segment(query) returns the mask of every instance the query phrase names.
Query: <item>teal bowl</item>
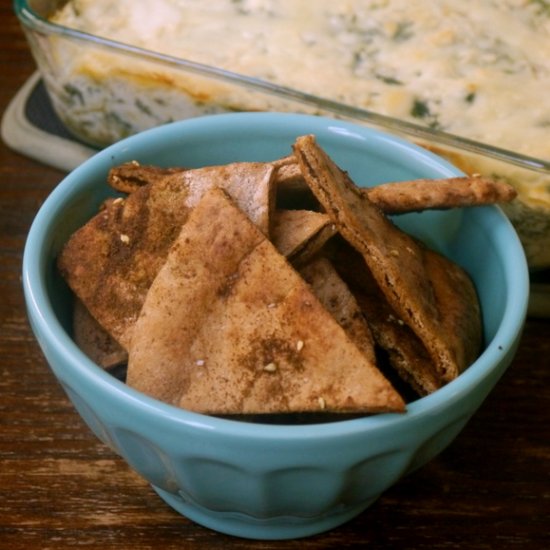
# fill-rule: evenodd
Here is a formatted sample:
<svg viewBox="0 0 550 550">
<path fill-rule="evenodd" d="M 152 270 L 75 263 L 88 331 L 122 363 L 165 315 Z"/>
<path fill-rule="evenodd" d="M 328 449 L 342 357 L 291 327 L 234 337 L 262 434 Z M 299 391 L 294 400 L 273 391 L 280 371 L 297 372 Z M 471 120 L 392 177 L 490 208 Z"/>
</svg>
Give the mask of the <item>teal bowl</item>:
<svg viewBox="0 0 550 550">
<path fill-rule="evenodd" d="M 270 160 L 287 155 L 296 136 L 311 133 L 356 182 L 367 186 L 391 180 L 450 177 L 461 173 L 446 161 L 411 143 L 355 124 L 314 116 L 270 113 L 240 113 L 191 119 L 149 130 L 108 147 L 70 173 L 51 194 L 38 213 L 28 235 L 23 262 L 23 282 L 29 320 L 48 364 L 91 431 L 148 481 L 165 502 L 195 522 L 224 533 L 255 539 L 285 539 L 307 536 L 331 529 L 358 515 L 403 476 L 432 459 L 453 441 L 493 388 L 513 358 L 525 319 L 528 297 L 528 274 L 524 254 L 514 229 L 498 207 L 492 206 L 408 214 L 396 220 L 402 227 L 461 264 L 472 275 L 481 300 L 485 338 L 484 350 L 476 362 L 454 381 L 434 393 L 410 404 L 405 415 L 385 414 L 334 422 L 303 425 L 258 424 L 211 417 L 175 408 L 133 390 L 91 362 L 71 340 L 71 295 L 55 269 L 55 257 L 71 233 L 95 213 L 99 204 L 112 192 L 104 182 L 110 167 L 131 160 L 160 165 L 200 166 L 247 160 Z"/>
</svg>

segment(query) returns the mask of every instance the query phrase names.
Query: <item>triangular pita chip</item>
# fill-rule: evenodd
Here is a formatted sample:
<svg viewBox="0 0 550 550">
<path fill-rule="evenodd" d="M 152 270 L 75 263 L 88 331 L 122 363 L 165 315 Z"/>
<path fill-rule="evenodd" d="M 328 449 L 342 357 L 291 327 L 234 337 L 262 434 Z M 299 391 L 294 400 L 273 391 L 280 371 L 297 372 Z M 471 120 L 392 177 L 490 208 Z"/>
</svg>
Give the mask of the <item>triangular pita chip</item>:
<svg viewBox="0 0 550 550">
<path fill-rule="evenodd" d="M 224 415 L 253 413 L 329 411 L 336 412 L 363 412 L 404 411 L 404 402 L 385 378 L 350 339 L 344 330 L 313 294 L 310 288 L 286 260 L 222 190 L 214 189 L 206 193 L 185 224 L 150 289 L 135 327 L 129 357 L 128 384 L 149 395 L 177 406 L 203 413 Z"/>
<path fill-rule="evenodd" d="M 336 256 L 334 263 L 338 268 L 338 272 L 349 286 L 371 330 L 377 345 L 386 352 L 389 363 L 395 370 L 401 379 L 411 387 L 419 395 L 426 395 L 434 391 L 442 386 L 442 382 L 433 362 L 421 340 L 415 334 L 395 313 L 372 276 L 361 255 L 346 243 L 339 243 L 339 247 L 334 247 Z"/>
<path fill-rule="evenodd" d="M 80 349 L 93 361 L 108 371 L 113 368 L 126 363 L 128 358 L 127 352 L 107 333 L 89 312 L 82 302 L 76 297 L 73 310 L 73 339 Z"/>
<path fill-rule="evenodd" d="M 447 303 L 454 307 L 458 304 L 465 304 L 456 310 L 463 314 L 470 306 L 475 307 L 477 300 L 471 281 L 457 266 L 453 271 L 461 271 L 460 285 L 450 284 L 449 278 L 445 278 L 439 263 L 452 263 L 443 259 L 432 263 L 432 254 L 410 236 L 399 229 L 358 189 L 345 172 L 341 170 L 317 144 L 313 136 L 302 136 L 295 141 L 294 150 L 307 183 L 344 238 L 362 254 L 373 276 L 394 312 L 423 342 L 443 382 L 449 382 L 468 366 L 465 359 L 468 355 L 467 348 L 472 345 L 471 328 L 461 319 L 456 327 L 450 327 L 444 320 L 447 313 Z M 480 323 L 477 319 L 473 330 L 479 332 Z M 438 269 L 427 267 L 436 262 Z"/>
<path fill-rule="evenodd" d="M 165 177 L 185 171 L 184 167 L 171 167 L 165 168 L 152 165 L 143 165 L 136 161 L 130 161 L 114 167 L 110 169 L 107 178 L 108 184 L 114 189 L 123 193 L 129 194 L 144 186 L 155 182 Z"/>
<path fill-rule="evenodd" d="M 319 251 L 322 247 L 336 232 L 335 226 L 326 214 L 305 210 L 277 210 L 274 215 L 271 231 L 271 240 L 280 253 L 292 261 L 299 257 L 299 261 L 303 263 Z"/>
<path fill-rule="evenodd" d="M 218 187 L 226 189 L 264 234 L 268 234 L 273 202 L 273 166 L 263 163 L 237 163 L 228 165 L 200 168 L 169 175 L 139 188 L 127 197 L 108 201 L 102 211 L 74 234 L 62 250 L 58 263 L 62 275 L 93 316 L 124 348 L 128 349 L 133 325 L 138 315 L 149 287 L 165 259 L 170 247 L 193 208 L 208 189 Z"/>
<path fill-rule="evenodd" d="M 376 364 L 376 357 L 374 349 L 374 339 L 357 301 L 330 261 L 323 257 L 317 257 L 299 269 L 299 272 L 307 283 L 311 286 L 313 292 L 323 305 L 342 327 L 350 338 L 372 363 Z"/>
</svg>

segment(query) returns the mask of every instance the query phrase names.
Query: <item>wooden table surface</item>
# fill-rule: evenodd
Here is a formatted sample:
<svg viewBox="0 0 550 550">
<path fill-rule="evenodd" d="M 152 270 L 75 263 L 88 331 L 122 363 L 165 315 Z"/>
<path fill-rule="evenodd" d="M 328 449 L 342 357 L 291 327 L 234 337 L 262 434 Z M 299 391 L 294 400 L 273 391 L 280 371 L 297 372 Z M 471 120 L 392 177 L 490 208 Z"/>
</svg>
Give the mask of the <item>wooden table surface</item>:
<svg viewBox="0 0 550 550">
<path fill-rule="evenodd" d="M 311 549 L 364 547 L 371 548 L 550 549 L 549 523 L 550 493 L 550 321 L 529 318 L 516 359 L 495 390 L 455 442 L 437 458 L 387 491 L 371 508 L 347 524 L 328 533 L 297 541 L 277 542 L 250 541 L 221 535 L 195 524 L 168 508 L 142 479 L 90 433 L 65 396 L 43 358 L 29 328 L 24 307 L 20 277 L 22 253 L 28 229 L 40 205 L 64 175 L 16 153 L 0 143 L 0 549 L 20 550 L 81 548 L 94 549 L 143 549 L 245 548 L 264 549 L 287 548 Z M 0 9 L 0 112 L 36 68 L 8 0 L 3 0 Z"/>
</svg>

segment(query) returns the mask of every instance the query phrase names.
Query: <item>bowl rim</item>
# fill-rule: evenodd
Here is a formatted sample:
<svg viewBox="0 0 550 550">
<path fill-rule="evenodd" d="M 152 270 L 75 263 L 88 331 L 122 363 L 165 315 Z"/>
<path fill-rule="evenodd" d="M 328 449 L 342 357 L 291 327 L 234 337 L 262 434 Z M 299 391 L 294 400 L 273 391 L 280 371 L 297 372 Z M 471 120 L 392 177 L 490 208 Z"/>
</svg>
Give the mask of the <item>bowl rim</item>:
<svg viewBox="0 0 550 550">
<path fill-rule="evenodd" d="M 208 126 L 214 127 L 220 123 L 231 125 L 276 123 L 282 127 L 291 123 L 307 124 L 313 128 L 329 128 L 337 132 L 356 132 L 360 136 L 391 142 L 440 165 L 448 167 L 454 175 L 461 172 L 436 155 L 399 137 L 352 123 L 319 116 L 283 113 L 230 113 L 213 115 L 180 121 L 151 129 L 125 139 L 102 150 L 67 175 L 44 201 L 31 225 L 24 249 L 22 279 L 27 312 L 39 343 L 55 350 L 61 359 L 89 383 L 121 398 L 131 407 L 152 411 L 174 423 L 258 439 L 302 439 L 325 437 L 382 429 L 411 419 L 434 414 L 460 398 L 473 386 L 481 382 L 491 371 L 491 365 L 500 362 L 494 360 L 495 354 L 503 358 L 511 352 L 521 333 L 527 310 L 529 287 L 529 276 L 524 252 L 513 226 L 498 206 L 477 207 L 478 212 L 483 211 L 484 228 L 491 229 L 502 249 L 506 248 L 509 253 L 504 257 L 506 282 L 510 290 L 501 322 L 494 336 L 477 360 L 456 379 L 435 392 L 408 404 L 405 414 L 385 413 L 324 423 L 290 425 L 254 423 L 205 415 L 182 409 L 157 400 L 133 389 L 99 367 L 85 355 L 66 332 L 57 317 L 47 292 L 45 277 L 48 259 L 44 246 L 46 228 L 52 224 L 69 200 L 75 182 L 93 168 L 98 160 L 113 159 L 113 151 L 166 133 Z M 497 225 L 503 229 L 498 232 L 494 229 Z"/>
</svg>

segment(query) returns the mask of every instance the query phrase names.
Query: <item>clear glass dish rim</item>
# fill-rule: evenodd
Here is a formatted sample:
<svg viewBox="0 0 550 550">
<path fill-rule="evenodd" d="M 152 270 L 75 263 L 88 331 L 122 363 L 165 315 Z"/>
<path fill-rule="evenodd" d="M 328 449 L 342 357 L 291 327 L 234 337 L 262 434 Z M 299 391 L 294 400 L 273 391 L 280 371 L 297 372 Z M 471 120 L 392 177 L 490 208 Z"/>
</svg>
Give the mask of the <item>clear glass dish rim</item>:
<svg viewBox="0 0 550 550">
<path fill-rule="evenodd" d="M 290 100 L 359 122 L 374 125 L 389 132 L 396 132 L 409 138 L 424 140 L 443 146 L 490 158 L 528 170 L 550 175 L 550 160 L 540 159 L 501 148 L 378 113 L 276 84 L 260 79 L 233 72 L 213 66 L 186 59 L 159 53 L 146 49 L 119 42 L 50 22 L 35 11 L 29 4 L 28 0 L 13 0 L 14 10 L 21 23 L 29 29 L 44 34 L 54 34 L 81 41 L 94 44 L 104 49 L 114 50 L 141 59 L 157 62 L 170 67 L 180 69 L 203 76 L 239 85 L 280 98 Z"/>
</svg>

